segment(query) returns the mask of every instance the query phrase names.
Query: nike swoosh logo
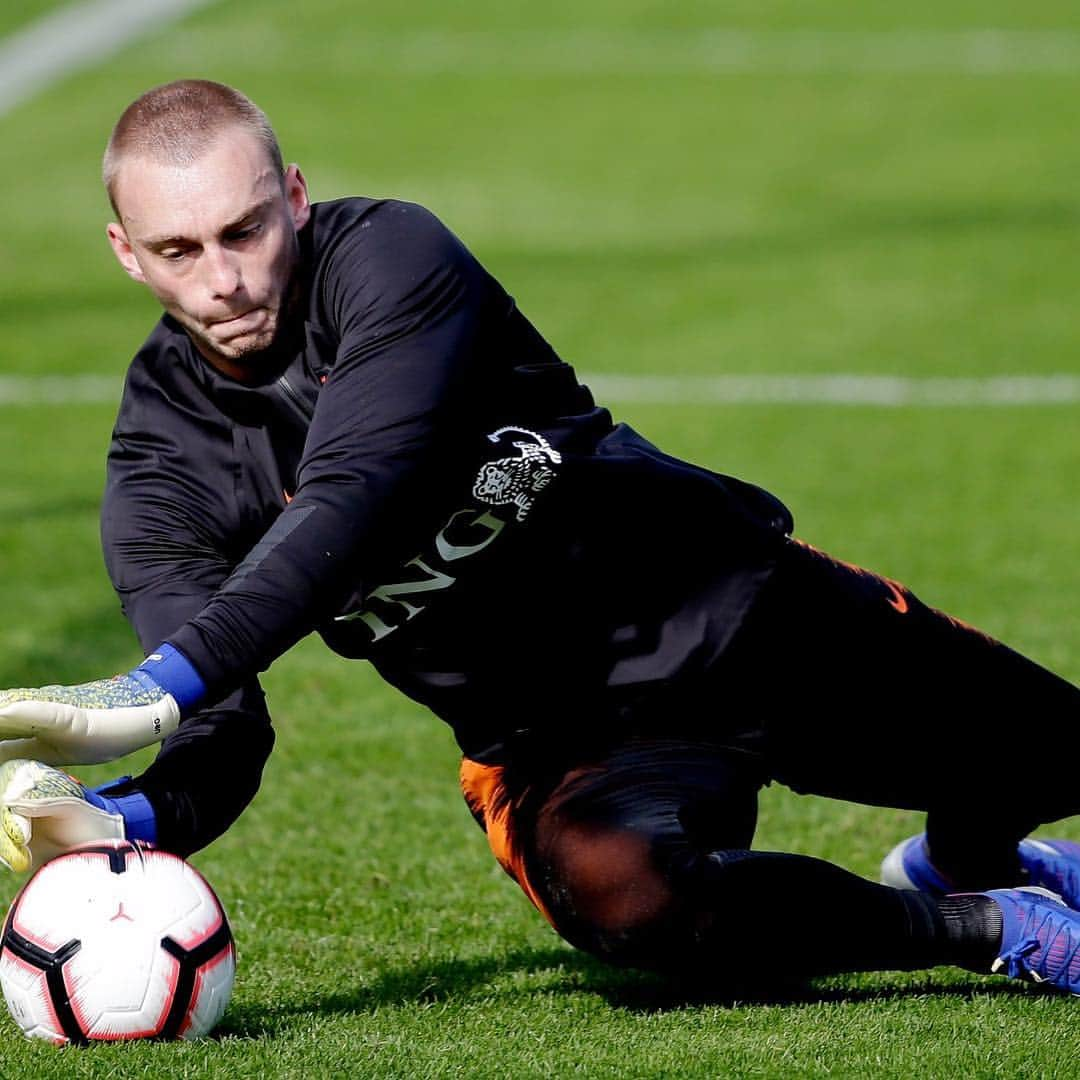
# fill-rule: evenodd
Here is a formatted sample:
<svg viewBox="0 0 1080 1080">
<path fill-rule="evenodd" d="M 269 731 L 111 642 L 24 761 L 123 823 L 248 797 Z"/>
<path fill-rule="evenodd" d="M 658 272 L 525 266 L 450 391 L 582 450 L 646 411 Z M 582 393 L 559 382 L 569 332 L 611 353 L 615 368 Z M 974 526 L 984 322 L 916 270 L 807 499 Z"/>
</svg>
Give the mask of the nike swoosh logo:
<svg viewBox="0 0 1080 1080">
<path fill-rule="evenodd" d="M 906 613 L 909 609 L 908 603 L 905 596 L 901 593 L 895 583 L 886 579 L 881 579 L 891 594 L 887 599 L 889 604 L 897 611 L 902 614 Z"/>
</svg>

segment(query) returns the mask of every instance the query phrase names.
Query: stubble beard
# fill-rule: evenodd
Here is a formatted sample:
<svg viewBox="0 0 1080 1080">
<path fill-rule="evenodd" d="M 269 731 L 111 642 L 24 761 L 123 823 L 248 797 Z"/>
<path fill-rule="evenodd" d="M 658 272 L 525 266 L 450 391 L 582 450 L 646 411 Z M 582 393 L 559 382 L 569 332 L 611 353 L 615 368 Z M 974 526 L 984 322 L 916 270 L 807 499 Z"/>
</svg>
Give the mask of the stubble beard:
<svg viewBox="0 0 1080 1080">
<path fill-rule="evenodd" d="M 276 307 L 268 310 L 266 325 L 254 333 L 241 335 L 232 341 L 222 342 L 215 340 L 202 325 L 188 319 L 178 319 L 202 355 L 216 368 L 233 377 L 242 378 L 257 374 L 259 357 L 281 341 L 286 335 L 286 329 L 298 310 L 300 291 L 298 276 L 299 263 L 297 260 L 290 273 L 290 278 Z"/>
<path fill-rule="evenodd" d="M 196 343 L 204 353 L 228 362 L 235 363 L 247 357 L 264 351 L 271 347 L 277 337 L 279 321 L 279 309 L 268 313 L 267 324 L 256 332 L 240 335 L 231 341 L 222 342 L 216 341 L 203 327 L 187 326 L 188 332 L 196 339 Z"/>
</svg>

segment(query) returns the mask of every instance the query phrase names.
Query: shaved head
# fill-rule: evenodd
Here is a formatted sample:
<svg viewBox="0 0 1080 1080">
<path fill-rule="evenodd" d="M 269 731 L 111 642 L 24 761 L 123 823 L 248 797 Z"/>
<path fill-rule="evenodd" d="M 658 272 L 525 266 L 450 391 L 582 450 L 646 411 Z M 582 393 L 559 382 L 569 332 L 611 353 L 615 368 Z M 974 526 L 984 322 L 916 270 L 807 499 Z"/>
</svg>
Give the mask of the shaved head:
<svg viewBox="0 0 1080 1080">
<path fill-rule="evenodd" d="M 250 132 L 265 149 L 270 165 L 279 178 L 284 172 L 283 160 L 276 137 L 265 114 L 247 97 L 233 88 L 212 81 L 188 79 L 176 81 L 151 89 L 133 102 L 122 114 L 112 133 L 104 156 L 103 178 L 114 212 L 122 219 L 117 192 L 119 174 L 124 161 L 130 158 L 142 158 L 159 164 L 188 167 L 206 153 L 224 129 L 238 126 Z"/>
<path fill-rule="evenodd" d="M 151 89 L 128 107 L 114 129 L 104 159 L 104 178 L 117 220 L 106 225 L 106 235 L 121 266 L 132 279 L 148 287 L 209 363 L 228 376 L 241 380 L 258 377 L 261 358 L 289 324 L 300 257 L 300 232 L 312 216 L 305 179 L 295 163 L 284 169 L 276 138 L 264 114 L 246 96 L 227 86 L 202 80 L 183 80 Z"/>
</svg>

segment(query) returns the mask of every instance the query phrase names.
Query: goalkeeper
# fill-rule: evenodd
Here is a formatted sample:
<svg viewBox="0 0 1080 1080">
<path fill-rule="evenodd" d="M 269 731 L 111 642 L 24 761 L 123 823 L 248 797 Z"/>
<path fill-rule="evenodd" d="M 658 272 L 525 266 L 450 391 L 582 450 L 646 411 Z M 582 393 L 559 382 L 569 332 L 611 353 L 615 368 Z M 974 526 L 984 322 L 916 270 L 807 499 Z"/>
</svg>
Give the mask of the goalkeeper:
<svg viewBox="0 0 1080 1080">
<path fill-rule="evenodd" d="M 130 365 L 109 456 L 101 527 L 108 570 L 147 656 L 132 673 L 84 686 L 13 690 L 0 696 L 0 857 L 17 870 L 89 838 L 127 835 L 187 855 L 222 833 L 252 799 L 274 738 L 257 674 L 313 629 L 340 655 L 369 659 L 385 679 L 450 723 L 463 752 L 462 789 L 496 856 L 542 914 L 571 942 L 617 964 L 714 976 L 752 971 L 795 974 L 956 964 L 1080 990 L 1080 844 L 1025 839 L 1034 828 L 1080 811 L 1080 795 L 1053 780 L 1018 783 L 1001 750 L 1033 713 L 1055 753 L 1070 762 L 1080 749 L 1079 690 L 999 643 L 923 604 L 906 588 L 793 541 L 788 510 L 764 490 L 669 457 L 599 407 L 503 290 L 430 212 L 402 202 L 356 198 L 311 205 L 300 169 L 285 165 L 265 115 L 232 88 L 192 79 L 151 90 L 125 110 L 110 139 L 103 172 L 116 217 L 107 234 L 122 268 L 158 298 L 165 313 Z M 926 832 L 888 853 L 881 885 L 814 858 L 751 850 L 758 789 L 773 780 L 810 793 L 928 812 Z M 160 739 L 162 751 L 145 773 L 90 791 L 50 766 L 110 760 Z"/>
</svg>

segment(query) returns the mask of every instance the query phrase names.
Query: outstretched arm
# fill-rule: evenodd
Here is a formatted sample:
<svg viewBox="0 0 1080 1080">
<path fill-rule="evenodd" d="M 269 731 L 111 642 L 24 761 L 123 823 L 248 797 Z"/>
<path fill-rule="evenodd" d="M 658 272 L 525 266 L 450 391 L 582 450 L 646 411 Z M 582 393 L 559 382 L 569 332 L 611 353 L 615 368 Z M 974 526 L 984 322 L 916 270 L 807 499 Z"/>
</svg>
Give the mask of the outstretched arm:
<svg viewBox="0 0 1080 1080">
<path fill-rule="evenodd" d="M 63 744 L 59 761 L 102 760 L 94 745 L 125 726 L 127 705 L 142 710 L 130 745 L 110 743 L 106 758 L 153 740 L 155 721 L 167 726 L 235 693 L 300 638 L 338 611 L 345 598 L 377 583 L 377 574 L 399 564 L 444 516 L 451 486 L 469 487 L 467 462 L 474 460 L 490 404 L 480 363 L 492 363 L 481 338 L 513 309 L 511 301 L 448 230 L 422 208 L 397 203 L 341 239 L 316 288 L 339 337 L 336 360 L 315 409 L 292 502 L 237 566 L 225 564 L 169 498 L 142 499 L 157 470 L 170 468 L 170 448 L 146 437 L 145 461 L 125 470 L 125 483 L 134 493 L 131 503 L 105 507 L 106 555 L 127 612 L 151 656 L 122 683 L 133 698 L 109 702 L 117 723 L 93 713 L 93 703 L 76 702 L 74 715 L 58 704 L 49 712 Z M 35 738 L 57 737 L 26 721 L 35 710 L 18 701 L 0 736 L 14 739 L 20 729 Z M 266 748 L 255 745 L 239 766 L 258 775 Z"/>
<path fill-rule="evenodd" d="M 191 704 L 183 689 L 173 687 L 181 701 L 155 687 L 154 672 L 170 665 L 149 658 L 134 673 L 81 686 L 7 692 L 8 703 L 0 708 L 0 761 L 27 759 L 65 765 L 108 760 L 165 738 L 157 758 L 141 776 L 122 779 L 88 793 L 76 783 L 68 785 L 60 802 L 54 800 L 63 775 L 55 770 L 8 768 L 0 792 L 2 827 L 0 859 L 23 868 L 31 850 L 36 864 L 82 839 L 116 836 L 147 840 L 184 856 L 206 845 L 228 828 L 254 796 L 274 738 L 262 690 L 253 678 L 210 707 L 190 707 L 190 715 L 180 723 L 180 709 Z M 148 650 L 202 607 L 231 569 L 229 561 L 192 533 L 178 505 L 163 513 L 161 499 L 149 500 L 147 486 L 134 482 L 111 486 L 105 506 L 103 536 L 108 569 L 144 650 Z"/>
<path fill-rule="evenodd" d="M 263 692 L 256 679 L 250 678 L 224 698 L 195 709 L 164 740 L 157 758 L 142 775 L 102 790 L 108 796 L 142 793 L 153 808 L 158 845 L 183 855 L 205 846 L 228 828 L 256 794 L 274 738 Z M 102 536 L 108 570 L 145 653 L 155 648 L 169 633 L 199 611 L 232 569 L 228 559 L 208 546 L 203 536 L 187 535 L 179 508 L 171 520 L 162 521 L 160 501 L 147 505 L 145 485 L 123 481 L 111 487 L 103 511 Z"/>
<path fill-rule="evenodd" d="M 240 690 L 212 709 L 201 710 L 179 726 L 164 742 L 156 759 L 141 776 L 124 778 L 87 790 L 74 778 L 38 760 L 12 756 L 0 768 L 0 861 L 19 871 L 35 866 L 78 843 L 107 838 L 142 840 L 184 856 L 205 846 L 228 828 L 255 795 L 263 766 L 273 744 L 273 733 L 258 685 Z M 38 738 L 13 740 L 7 745 L 34 754 Z"/>
</svg>

